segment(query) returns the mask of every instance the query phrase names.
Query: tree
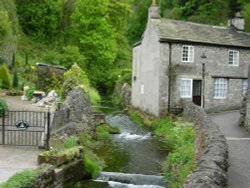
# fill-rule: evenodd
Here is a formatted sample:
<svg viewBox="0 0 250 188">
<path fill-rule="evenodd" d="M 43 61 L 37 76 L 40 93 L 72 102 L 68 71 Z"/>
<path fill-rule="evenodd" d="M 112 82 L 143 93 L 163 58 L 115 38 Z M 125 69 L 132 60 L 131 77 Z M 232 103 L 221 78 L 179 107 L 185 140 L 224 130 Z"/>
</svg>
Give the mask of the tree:
<svg viewBox="0 0 250 188">
<path fill-rule="evenodd" d="M 35 0 L 37 1 L 31 0 L 16 0 L 17 6 L 17 11 L 19 19 L 19 21 L 25 33 L 31 36 L 35 39 L 42 40 L 46 39 L 47 40 L 52 39 L 58 32 L 58 26 L 61 20 L 62 16 L 62 11 L 63 1 L 61 0 Z"/>
<path fill-rule="evenodd" d="M 131 6 L 132 6 L 132 12 L 129 18 L 129 25 L 128 38 L 130 42 L 130 44 L 132 44 L 139 41 L 140 40 L 146 25 L 148 16 L 148 9 L 152 1 L 150 0 L 143 0 L 145 1 L 139 0 L 134 0 Z"/>
<path fill-rule="evenodd" d="M 116 55 L 117 50 L 116 43 L 115 32 L 111 25 L 109 24 L 107 10 L 108 12 L 108 0 L 95 0 L 97 1 L 89 0 L 76 0 L 75 5 L 75 10 L 72 15 L 72 25 L 74 29 L 73 34 L 75 39 L 78 43 L 79 48 L 82 53 L 86 59 L 86 67 L 88 72 L 88 76 L 95 87 L 96 85 L 99 90 L 105 90 L 105 84 L 107 76 L 107 72 L 113 65 Z"/>
</svg>

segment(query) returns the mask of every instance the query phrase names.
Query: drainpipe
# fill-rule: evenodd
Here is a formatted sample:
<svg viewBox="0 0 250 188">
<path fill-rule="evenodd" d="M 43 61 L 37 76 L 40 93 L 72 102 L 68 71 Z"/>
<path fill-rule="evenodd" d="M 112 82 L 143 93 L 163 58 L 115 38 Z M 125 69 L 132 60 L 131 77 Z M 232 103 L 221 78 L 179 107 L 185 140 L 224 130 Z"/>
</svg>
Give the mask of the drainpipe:
<svg viewBox="0 0 250 188">
<path fill-rule="evenodd" d="M 170 109 L 171 105 L 170 107 L 171 93 L 171 68 L 172 54 L 172 44 L 170 41 L 169 46 L 169 60 L 168 75 L 169 80 L 168 83 L 168 113 L 170 113 Z"/>
</svg>

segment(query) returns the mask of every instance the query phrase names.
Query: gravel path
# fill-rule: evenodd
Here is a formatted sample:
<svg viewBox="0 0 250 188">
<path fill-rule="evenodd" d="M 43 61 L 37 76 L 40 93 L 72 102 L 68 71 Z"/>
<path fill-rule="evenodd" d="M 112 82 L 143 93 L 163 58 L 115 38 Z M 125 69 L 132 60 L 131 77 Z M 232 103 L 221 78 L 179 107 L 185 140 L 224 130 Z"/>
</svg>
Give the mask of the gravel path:
<svg viewBox="0 0 250 188">
<path fill-rule="evenodd" d="M 250 188 L 250 134 L 248 133 L 242 128 L 238 126 L 238 122 L 240 115 L 238 111 L 232 111 L 234 112 L 229 112 L 212 115 L 212 120 L 217 123 L 221 131 L 226 137 L 229 148 L 229 163 L 230 165 L 228 173 L 229 179 L 228 184 L 230 188 Z"/>
<path fill-rule="evenodd" d="M 21 96 L 8 96 L 2 93 L 0 94 L 0 98 L 4 99 L 7 103 L 8 104 L 8 108 L 9 110 L 13 110 L 20 111 L 18 110 L 35 111 L 48 111 L 48 108 L 45 108 L 39 107 L 34 104 L 30 101 L 23 101 L 21 100 Z"/>
</svg>

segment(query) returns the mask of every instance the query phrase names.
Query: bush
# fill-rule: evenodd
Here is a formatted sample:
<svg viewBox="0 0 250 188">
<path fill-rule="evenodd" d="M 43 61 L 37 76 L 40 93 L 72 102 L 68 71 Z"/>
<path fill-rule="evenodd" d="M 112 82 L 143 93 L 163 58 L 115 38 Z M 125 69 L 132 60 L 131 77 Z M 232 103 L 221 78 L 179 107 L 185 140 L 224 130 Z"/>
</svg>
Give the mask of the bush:
<svg viewBox="0 0 250 188">
<path fill-rule="evenodd" d="M 63 83 L 63 78 L 64 70 L 58 69 L 51 67 L 42 66 L 38 66 L 35 71 L 36 75 L 35 81 L 37 88 L 37 89 L 49 92 L 49 91 L 53 90 L 57 90 L 57 91 L 62 87 Z"/>
<path fill-rule="evenodd" d="M 6 64 L 3 64 L 0 68 L 0 75 L 1 87 L 5 89 L 10 89 L 12 84 L 11 83 L 11 77 L 8 69 Z"/>
<path fill-rule="evenodd" d="M 134 111 L 130 114 L 130 118 L 135 122 L 140 125 L 143 125 L 143 120 L 140 116 L 140 113 L 138 111 Z"/>
<path fill-rule="evenodd" d="M 91 104 L 97 105 L 95 104 L 98 104 L 101 100 L 101 98 L 98 92 L 95 88 L 91 87 L 90 86 L 89 93 Z"/>
<path fill-rule="evenodd" d="M 85 148 L 84 157 L 84 166 L 86 170 L 90 173 L 91 173 L 92 178 L 96 178 L 101 171 L 101 168 L 102 164 L 100 164 L 100 160 L 99 159 L 94 153 L 89 150 Z"/>
<path fill-rule="evenodd" d="M 33 85 L 29 87 L 30 88 L 26 90 L 24 94 L 28 99 L 29 100 L 31 100 L 33 98 L 33 94 L 36 89 L 37 88 Z"/>
<path fill-rule="evenodd" d="M 62 97 L 64 98 L 67 96 L 68 92 L 72 90 L 74 87 L 79 86 L 84 89 L 84 91 L 88 93 L 92 104 L 98 104 L 96 103 L 100 102 L 100 96 L 97 90 L 92 87 L 91 86 L 88 78 L 86 73 L 76 64 L 74 64 L 71 68 L 71 69 L 64 73 L 64 81 L 62 89 Z"/>
<path fill-rule="evenodd" d="M 1 188 L 24 188 L 31 187 L 32 184 L 37 177 L 37 172 L 29 170 L 24 170 L 24 171 L 17 173 L 9 179 L 8 180 L 8 181 L 0 185 Z"/>
<path fill-rule="evenodd" d="M 67 149 L 72 148 L 78 145 L 77 141 L 78 143 L 78 138 L 75 136 L 69 136 L 71 137 L 67 137 L 63 142 L 63 147 Z"/>
<path fill-rule="evenodd" d="M 77 63 L 82 68 L 86 67 L 85 66 L 85 58 L 80 52 L 79 48 L 76 46 L 65 46 L 67 47 L 63 47 L 63 56 L 62 56 L 60 61 L 61 65 L 65 66 L 65 67 L 69 68 L 75 63 Z"/>
<path fill-rule="evenodd" d="M 19 81 L 17 71 L 15 70 L 13 77 L 13 85 L 12 83 L 13 88 L 18 88 L 19 84 Z"/>
<path fill-rule="evenodd" d="M 108 127 L 104 125 L 101 125 L 97 127 L 96 130 L 96 135 L 98 139 L 105 139 L 103 140 L 108 139 L 110 138 L 110 134 L 109 129 Z"/>
<path fill-rule="evenodd" d="M 94 141 L 89 133 L 88 135 L 86 132 L 82 132 L 79 136 L 79 140 L 80 144 L 84 147 L 84 161 L 83 163 L 86 170 L 90 173 L 91 173 L 92 177 L 93 178 L 97 177 L 97 176 L 100 172 L 104 166 L 104 163 L 97 155 L 92 152 L 93 148 L 95 148 L 97 143 L 95 139 Z"/>
<path fill-rule="evenodd" d="M 2 99 L 0 99 L 0 117 L 2 117 L 4 111 L 8 109 L 8 108 L 6 103 L 7 102 Z"/>
<path fill-rule="evenodd" d="M 174 122 L 168 118 L 165 118 L 156 120 L 152 123 L 152 127 L 154 127 L 156 135 L 161 136 L 166 142 L 167 146 L 170 150 L 165 162 L 165 169 L 164 169 L 169 185 L 174 188 L 177 188 L 182 186 L 187 176 L 192 170 L 194 166 L 195 156 L 195 144 L 194 146 L 195 138 L 195 132 L 192 125 L 184 122 Z"/>
</svg>

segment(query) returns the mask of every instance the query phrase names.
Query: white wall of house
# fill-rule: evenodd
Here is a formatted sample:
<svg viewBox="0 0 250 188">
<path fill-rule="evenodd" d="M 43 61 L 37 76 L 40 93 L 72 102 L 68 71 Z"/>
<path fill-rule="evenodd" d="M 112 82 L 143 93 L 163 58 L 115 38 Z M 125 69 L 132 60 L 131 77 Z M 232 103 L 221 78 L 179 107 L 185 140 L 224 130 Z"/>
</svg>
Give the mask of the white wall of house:
<svg viewBox="0 0 250 188">
<path fill-rule="evenodd" d="M 159 38 L 156 31 L 154 27 L 149 20 L 142 40 L 141 45 L 134 47 L 133 52 L 133 78 L 136 77 L 136 80 L 133 80 L 132 87 L 132 105 L 139 108 L 143 110 L 154 114 L 159 116 L 159 76 L 160 60 L 161 62 L 160 55 L 160 47 Z"/>
</svg>

